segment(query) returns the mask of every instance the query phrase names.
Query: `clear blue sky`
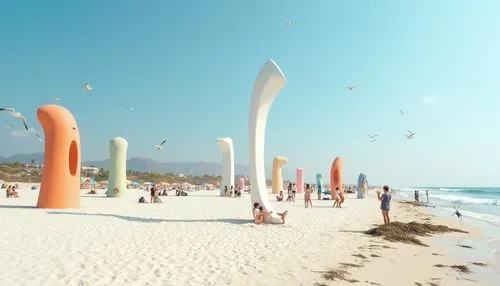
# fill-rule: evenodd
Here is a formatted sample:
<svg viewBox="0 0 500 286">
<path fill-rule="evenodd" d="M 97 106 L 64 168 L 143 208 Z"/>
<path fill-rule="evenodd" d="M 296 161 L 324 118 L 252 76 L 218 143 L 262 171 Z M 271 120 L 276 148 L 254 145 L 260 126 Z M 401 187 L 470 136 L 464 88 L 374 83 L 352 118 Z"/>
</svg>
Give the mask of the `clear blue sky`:
<svg viewBox="0 0 500 286">
<path fill-rule="evenodd" d="M 270 57 L 280 65 L 289 82 L 273 105 L 268 120 L 266 142 L 266 162 L 270 168 L 274 156 L 281 155 L 289 158 L 288 169 L 304 168 L 307 181 L 320 171 L 326 179 L 333 159 L 343 155 L 345 182 L 355 182 L 359 172 L 366 172 L 370 183 L 398 185 L 500 185 L 499 153 L 500 93 L 500 1 L 284 1 L 117 1 L 88 0 L 84 1 L 4 1 L 0 6 L 0 106 L 13 106 L 25 115 L 32 126 L 41 131 L 35 110 L 58 96 L 61 104 L 72 111 L 79 125 L 83 160 L 104 159 L 108 157 L 108 142 L 112 137 L 123 136 L 129 141 L 128 157 L 149 156 L 158 161 L 221 161 L 221 153 L 215 141 L 219 136 L 230 136 L 234 139 L 236 163 L 248 164 L 248 109 L 253 83 L 260 67 Z M 24 137 L 15 132 L 22 127 L 5 114 L 0 114 L 0 122 L 10 122 L 14 129 L 0 129 L 0 156 L 43 151 L 43 145 L 33 137 Z M 154 147 L 163 138 L 170 140 L 164 152 L 155 152 Z M 418 133 L 411 142 L 404 137 L 407 127 Z M 84 94 L 80 88 L 87 81 L 93 86 L 94 92 Z M 381 137 L 373 144 L 367 139 L 367 133 L 378 133 Z M 360 86 L 351 93 L 346 92 L 344 87 L 351 84 Z M 128 105 L 136 107 L 133 113 L 126 109 Z M 399 107 L 407 113 L 403 117 L 398 113 Z M 284 26 L 288 20 L 294 21 L 290 27 Z"/>
</svg>

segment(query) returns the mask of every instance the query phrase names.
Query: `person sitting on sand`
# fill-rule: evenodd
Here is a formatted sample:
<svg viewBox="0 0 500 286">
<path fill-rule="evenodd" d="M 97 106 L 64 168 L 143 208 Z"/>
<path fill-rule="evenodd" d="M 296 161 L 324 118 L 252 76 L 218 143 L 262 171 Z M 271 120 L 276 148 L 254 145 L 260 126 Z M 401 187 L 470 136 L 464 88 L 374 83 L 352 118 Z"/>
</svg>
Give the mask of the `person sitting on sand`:
<svg viewBox="0 0 500 286">
<path fill-rule="evenodd" d="M 11 189 L 10 193 L 10 197 L 19 198 L 18 191 L 17 193 L 16 188 L 17 184 L 16 186 L 12 186 Z"/>
<path fill-rule="evenodd" d="M 92 189 L 86 194 L 96 194 L 96 191 Z"/>
<path fill-rule="evenodd" d="M 257 202 L 256 201 L 253 205 L 253 210 L 254 222 L 257 224 L 261 224 L 266 222 L 266 218 L 268 218 L 267 221 L 269 223 L 273 223 L 272 220 L 272 212 L 268 212 Z M 281 219 L 281 224 L 285 224 L 285 218 L 288 212 L 289 211 L 286 211 L 282 213 L 277 213 L 278 217 L 279 215 Z"/>
<path fill-rule="evenodd" d="M 309 184 L 306 184 L 304 195 L 305 208 L 309 208 L 308 207 L 310 204 L 311 208 L 313 207 L 311 197 L 311 193 L 312 191 Z"/>
<path fill-rule="evenodd" d="M 279 195 L 277 196 L 276 197 L 277 201 L 283 201 L 283 197 L 284 199 L 283 195 L 283 191 L 280 191 Z"/>
<path fill-rule="evenodd" d="M 139 199 L 139 203 L 146 203 L 146 201 L 144 197 L 142 195 Z"/>
<path fill-rule="evenodd" d="M 380 195 L 380 191 L 377 191 L 377 195 L 378 199 L 381 203 L 380 208 L 381 209 L 385 225 L 389 225 L 390 221 L 389 215 L 390 207 L 391 195 L 389 192 L 389 188 L 386 184 L 383 188 L 384 194 Z"/>
</svg>

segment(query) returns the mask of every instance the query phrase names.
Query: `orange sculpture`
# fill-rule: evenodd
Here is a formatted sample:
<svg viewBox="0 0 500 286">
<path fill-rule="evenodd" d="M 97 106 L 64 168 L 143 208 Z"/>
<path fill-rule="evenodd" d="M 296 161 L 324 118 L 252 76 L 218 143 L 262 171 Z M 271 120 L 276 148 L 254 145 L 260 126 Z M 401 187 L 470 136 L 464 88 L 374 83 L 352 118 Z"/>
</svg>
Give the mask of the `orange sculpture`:
<svg viewBox="0 0 500 286">
<path fill-rule="evenodd" d="M 80 153 L 80 138 L 77 124 L 72 114 L 66 109 L 57 105 L 45 105 L 38 109 L 37 115 L 45 134 L 45 142 L 44 165 L 40 189 L 37 206 L 39 208 L 80 208 L 80 170 L 81 164 Z"/>
<path fill-rule="evenodd" d="M 339 188 L 339 194 L 342 198 L 344 195 L 344 193 L 342 185 L 342 172 L 343 158 L 341 157 L 336 157 L 332 165 L 330 175 L 331 175 L 330 179 L 330 188 L 331 194 L 333 199 L 336 199 L 336 191 L 335 193 L 336 188 Z"/>
</svg>

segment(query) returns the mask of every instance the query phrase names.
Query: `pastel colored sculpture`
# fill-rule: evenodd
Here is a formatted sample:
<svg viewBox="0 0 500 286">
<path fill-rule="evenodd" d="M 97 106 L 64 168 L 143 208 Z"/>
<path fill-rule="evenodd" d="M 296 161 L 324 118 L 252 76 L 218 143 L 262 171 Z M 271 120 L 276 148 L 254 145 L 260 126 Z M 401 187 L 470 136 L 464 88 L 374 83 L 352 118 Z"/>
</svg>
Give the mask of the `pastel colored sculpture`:
<svg viewBox="0 0 500 286">
<path fill-rule="evenodd" d="M 38 119 L 44 131 L 45 139 L 44 165 L 37 206 L 39 208 L 63 209 L 64 208 L 80 208 L 80 179 L 81 163 L 80 139 L 78 127 L 76 121 L 70 111 L 58 105 L 45 105 L 38 109 L 37 114 Z"/>
<path fill-rule="evenodd" d="M 109 165 L 109 179 L 108 187 L 106 193 L 106 197 L 122 197 L 126 195 L 127 191 L 126 166 L 126 162 L 128 143 L 123 137 L 117 137 L 110 140 L 109 147 L 110 154 Z"/>
<path fill-rule="evenodd" d="M 223 154 L 222 173 L 221 183 L 220 188 L 220 196 L 224 196 L 224 190 L 226 185 L 229 191 L 230 187 L 234 185 L 234 156 L 233 143 L 232 138 L 226 137 L 216 139 L 219 146 Z"/>
<path fill-rule="evenodd" d="M 318 190 L 319 193 L 322 193 L 323 189 L 322 187 L 323 185 L 323 178 L 321 174 L 316 174 L 316 183 Z"/>
<path fill-rule="evenodd" d="M 272 178 L 272 193 L 276 194 L 283 190 L 282 165 L 283 167 L 288 161 L 286 157 L 278 156 L 276 157 L 275 157 L 273 161 Z"/>
<path fill-rule="evenodd" d="M 358 175 L 357 192 L 357 198 L 360 199 L 364 199 L 366 194 L 367 188 L 367 184 L 366 175 L 362 173 L 360 173 L 359 177 Z"/>
<path fill-rule="evenodd" d="M 296 171 L 296 189 L 297 193 L 302 193 L 304 189 L 304 178 L 303 169 L 301 168 L 297 168 Z"/>
<path fill-rule="evenodd" d="M 265 132 L 267 122 L 267 118 L 273 102 L 285 85 L 286 80 L 282 72 L 273 60 L 268 60 L 261 68 L 254 84 L 251 100 L 249 114 L 249 168 L 251 192 L 251 209 L 254 202 L 258 202 L 267 211 L 272 213 L 271 223 L 280 223 L 281 220 L 274 210 L 267 195 L 264 160 Z"/>
<path fill-rule="evenodd" d="M 339 188 L 339 194 L 344 197 L 344 193 L 342 183 L 342 172 L 343 160 L 341 157 L 337 157 L 334 161 L 331 168 L 330 179 L 330 189 L 332 194 L 332 198 L 336 200 L 336 191 L 335 193 L 336 188 Z"/>
</svg>

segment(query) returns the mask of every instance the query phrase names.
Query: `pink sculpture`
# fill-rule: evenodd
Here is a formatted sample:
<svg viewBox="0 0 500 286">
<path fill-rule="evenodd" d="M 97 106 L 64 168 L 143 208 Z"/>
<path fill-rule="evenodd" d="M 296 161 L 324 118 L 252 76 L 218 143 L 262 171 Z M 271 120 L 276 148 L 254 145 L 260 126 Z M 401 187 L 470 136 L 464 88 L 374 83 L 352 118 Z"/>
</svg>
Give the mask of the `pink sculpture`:
<svg viewBox="0 0 500 286">
<path fill-rule="evenodd" d="M 296 189 L 297 193 L 302 193 L 304 189 L 304 178 L 303 169 L 301 168 L 297 168 L 296 171 Z"/>
</svg>

